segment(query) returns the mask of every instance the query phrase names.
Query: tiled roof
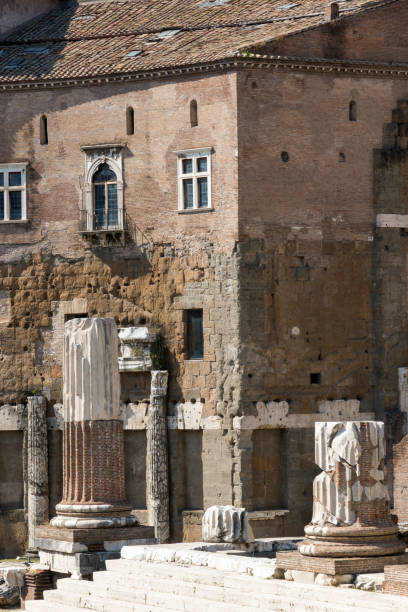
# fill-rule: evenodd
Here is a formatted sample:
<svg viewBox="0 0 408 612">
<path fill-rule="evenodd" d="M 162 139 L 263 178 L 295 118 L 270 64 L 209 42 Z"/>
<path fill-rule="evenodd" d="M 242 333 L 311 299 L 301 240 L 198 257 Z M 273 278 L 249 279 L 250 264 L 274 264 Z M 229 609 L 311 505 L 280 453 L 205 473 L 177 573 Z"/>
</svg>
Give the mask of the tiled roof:
<svg viewBox="0 0 408 612">
<path fill-rule="evenodd" d="M 68 4 L 67 8 L 54 10 L 3 38 L 0 44 L 0 85 L 8 82 L 45 81 L 131 73 L 141 71 L 210 62 L 232 57 L 252 46 L 325 23 L 325 13 L 328 3 L 322 0 L 131 0 L 125 1 L 105 0 L 105 1 Z M 378 4 L 364 0 L 339 0 L 340 17 L 354 14 Z M 128 57 L 133 50 L 141 52 Z"/>
</svg>

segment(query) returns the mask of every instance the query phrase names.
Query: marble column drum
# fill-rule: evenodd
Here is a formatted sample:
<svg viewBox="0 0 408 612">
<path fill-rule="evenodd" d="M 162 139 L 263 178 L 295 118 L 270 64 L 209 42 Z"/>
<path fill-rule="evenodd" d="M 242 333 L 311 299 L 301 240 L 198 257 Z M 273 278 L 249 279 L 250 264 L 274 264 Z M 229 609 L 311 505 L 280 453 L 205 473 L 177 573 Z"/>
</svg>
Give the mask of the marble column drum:
<svg viewBox="0 0 408 612">
<path fill-rule="evenodd" d="M 168 453 L 167 434 L 167 393 L 168 371 L 151 371 L 151 395 L 147 423 L 147 499 L 148 521 L 155 529 L 155 536 L 158 543 L 168 542 L 170 537 Z"/>
<path fill-rule="evenodd" d="M 304 556 L 341 558 L 348 557 L 365 557 L 401 554 L 405 549 L 405 544 L 398 536 L 398 527 L 390 517 L 390 499 L 385 480 L 385 452 L 384 423 L 371 422 L 360 422 L 316 423 L 315 436 L 315 461 L 323 471 L 315 479 L 313 489 L 313 515 L 311 523 L 305 527 L 306 540 L 299 545 L 299 552 Z"/>
<path fill-rule="evenodd" d="M 63 498 L 57 506 L 57 516 L 50 522 L 53 527 L 82 528 L 126 526 L 136 525 L 137 519 L 130 515 L 131 508 L 126 499 L 125 481 L 123 424 L 120 415 L 120 385 L 118 363 L 118 338 L 115 320 L 108 318 L 71 319 L 65 326 L 63 371 L 64 378 L 63 478 Z"/>
<path fill-rule="evenodd" d="M 28 416 L 27 420 L 28 424 L 27 429 L 27 495 L 28 517 L 28 550 L 32 551 L 36 550 L 35 538 L 35 528 L 39 525 L 43 524 L 48 521 L 49 513 L 48 484 L 48 445 L 46 411 L 46 402 L 44 397 L 40 396 L 33 396 L 28 398 L 28 403 L 27 410 Z"/>
</svg>

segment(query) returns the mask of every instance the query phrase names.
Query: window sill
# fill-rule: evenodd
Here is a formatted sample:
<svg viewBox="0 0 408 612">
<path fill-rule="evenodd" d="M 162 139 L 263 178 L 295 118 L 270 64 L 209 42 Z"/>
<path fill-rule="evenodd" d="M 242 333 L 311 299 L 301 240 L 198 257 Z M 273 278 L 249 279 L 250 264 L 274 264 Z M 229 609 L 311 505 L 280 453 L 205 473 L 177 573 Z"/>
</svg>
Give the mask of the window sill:
<svg viewBox="0 0 408 612">
<path fill-rule="evenodd" d="M 212 208 L 201 208 L 197 209 L 190 209 L 178 210 L 178 213 L 181 214 L 190 214 L 203 213 L 214 212 L 214 209 Z"/>
<path fill-rule="evenodd" d="M 0 220 L 0 225 L 19 224 L 28 224 L 30 220 L 26 219 L 20 219 L 18 220 Z"/>
<path fill-rule="evenodd" d="M 195 358 L 193 357 L 189 357 L 191 358 L 184 359 L 184 363 L 189 362 L 193 362 L 204 361 L 204 357 L 199 357 Z"/>
</svg>

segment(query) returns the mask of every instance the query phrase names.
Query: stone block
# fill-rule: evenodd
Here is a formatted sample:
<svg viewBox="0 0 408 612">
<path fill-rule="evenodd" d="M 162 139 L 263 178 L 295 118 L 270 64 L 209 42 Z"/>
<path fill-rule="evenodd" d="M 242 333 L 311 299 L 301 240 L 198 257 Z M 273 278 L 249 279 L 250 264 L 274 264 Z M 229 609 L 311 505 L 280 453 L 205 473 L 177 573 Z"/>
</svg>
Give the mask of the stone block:
<svg viewBox="0 0 408 612">
<path fill-rule="evenodd" d="M 248 540 L 248 512 L 243 508 L 236 508 L 232 506 L 211 506 L 204 514 L 202 526 L 203 542 L 210 542 L 246 543 Z"/>
<path fill-rule="evenodd" d="M 289 569 L 301 571 L 313 572 L 317 574 L 325 574 L 331 576 L 350 574 L 375 573 L 384 571 L 384 567 L 388 565 L 403 565 L 408 563 L 408 553 L 393 555 L 382 556 L 341 558 L 307 557 L 297 552 L 276 552 L 277 567 L 285 570 Z"/>
</svg>

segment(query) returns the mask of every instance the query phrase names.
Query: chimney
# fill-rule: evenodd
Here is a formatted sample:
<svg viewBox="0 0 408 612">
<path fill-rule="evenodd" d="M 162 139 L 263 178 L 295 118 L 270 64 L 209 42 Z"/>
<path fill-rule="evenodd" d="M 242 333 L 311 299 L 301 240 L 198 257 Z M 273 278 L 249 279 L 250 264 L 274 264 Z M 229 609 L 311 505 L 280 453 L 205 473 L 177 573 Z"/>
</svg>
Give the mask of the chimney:
<svg viewBox="0 0 408 612">
<path fill-rule="evenodd" d="M 334 20 L 339 17 L 339 6 L 336 2 L 332 2 L 326 9 L 325 13 L 328 21 L 330 21 Z"/>
</svg>

